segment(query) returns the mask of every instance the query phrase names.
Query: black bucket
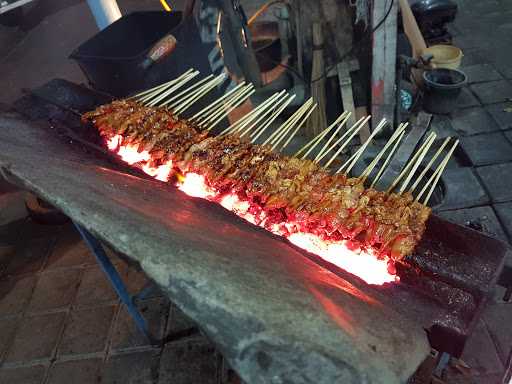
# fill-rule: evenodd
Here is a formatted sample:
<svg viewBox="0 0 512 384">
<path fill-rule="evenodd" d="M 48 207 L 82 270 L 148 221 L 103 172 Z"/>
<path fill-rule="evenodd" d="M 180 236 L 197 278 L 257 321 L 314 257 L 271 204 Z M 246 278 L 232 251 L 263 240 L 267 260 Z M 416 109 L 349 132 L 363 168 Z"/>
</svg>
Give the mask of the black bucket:
<svg viewBox="0 0 512 384">
<path fill-rule="evenodd" d="M 453 111 L 457 106 L 457 99 L 461 92 L 462 88 L 467 83 L 467 76 L 461 71 L 453 69 L 440 68 L 423 72 L 424 88 L 424 94 L 423 107 L 427 112 L 435 114 L 447 114 Z"/>
<path fill-rule="evenodd" d="M 76 60 L 87 77 L 91 86 L 95 89 L 120 98 L 142 89 L 146 89 L 176 77 L 192 67 L 206 74 L 212 72 L 207 58 L 208 53 L 201 40 L 195 24 L 191 19 L 182 24 L 182 12 L 143 11 L 145 12 L 135 12 L 121 18 L 84 43 L 73 52 L 70 57 Z M 177 39 L 176 49 L 168 56 L 148 68 L 144 68 L 141 64 L 153 45 L 170 33 Z"/>
</svg>

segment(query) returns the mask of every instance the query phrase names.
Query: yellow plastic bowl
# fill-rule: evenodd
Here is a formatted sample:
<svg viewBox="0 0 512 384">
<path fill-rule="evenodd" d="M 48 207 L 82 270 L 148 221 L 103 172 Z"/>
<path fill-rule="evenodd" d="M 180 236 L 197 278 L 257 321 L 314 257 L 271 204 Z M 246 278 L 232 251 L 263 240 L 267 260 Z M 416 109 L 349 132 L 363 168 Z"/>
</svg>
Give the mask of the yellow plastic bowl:
<svg viewBox="0 0 512 384">
<path fill-rule="evenodd" d="M 435 45 L 425 49 L 422 54 L 432 54 L 433 56 L 431 63 L 433 68 L 438 68 L 459 69 L 463 55 L 462 49 L 451 45 Z"/>
</svg>

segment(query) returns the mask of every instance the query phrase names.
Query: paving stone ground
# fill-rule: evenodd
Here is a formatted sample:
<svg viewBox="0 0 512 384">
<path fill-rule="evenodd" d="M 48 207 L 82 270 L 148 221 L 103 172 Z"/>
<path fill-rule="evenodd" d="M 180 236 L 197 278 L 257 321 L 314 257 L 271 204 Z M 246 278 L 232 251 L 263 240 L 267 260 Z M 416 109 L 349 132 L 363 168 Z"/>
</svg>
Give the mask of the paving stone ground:
<svg viewBox="0 0 512 384">
<path fill-rule="evenodd" d="M 29 251 L 39 257 L 23 258 L 16 269 L 4 269 L 0 277 L 0 383 L 20 384 L 107 383 L 220 383 L 220 378 L 228 377 L 223 359 L 207 339 L 200 334 L 183 332 L 196 326 L 156 288 L 146 299 L 137 301 L 137 307 L 147 321 L 152 334 L 158 338 L 180 331 L 183 337 L 159 346 L 152 345 L 136 327 L 132 319 L 113 291 L 104 275 L 72 226 L 40 226 L 27 218 L 24 225 L 12 224 L 17 230 L 5 230 L 12 237 L 2 236 L 0 240 L 13 242 L 33 233 L 45 233 L 52 241 L 52 245 L 39 252 Z M 130 283 L 126 286 L 134 293 L 150 283 L 144 274 L 126 265 L 118 258 L 113 260 L 121 276 Z M 10 265 L 16 257 L 25 255 L 26 247 L 20 247 L 4 263 Z M 39 243 L 33 241 L 30 246 L 39 249 Z M 25 228 L 30 229 L 27 235 L 23 233 Z M 236 382 L 225 380 L 221 383 Z"/>
</svg>

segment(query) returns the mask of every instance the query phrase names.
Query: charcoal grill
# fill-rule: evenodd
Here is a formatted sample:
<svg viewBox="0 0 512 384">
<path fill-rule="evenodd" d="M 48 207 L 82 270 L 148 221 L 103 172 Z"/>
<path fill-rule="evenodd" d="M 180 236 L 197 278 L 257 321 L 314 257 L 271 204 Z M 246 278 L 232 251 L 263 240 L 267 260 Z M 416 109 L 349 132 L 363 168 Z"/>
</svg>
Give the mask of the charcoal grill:
<svg viewBox="0 0 512 384">
<path fill-rule="evenodd" d="M 61 80 L 55 80 L 16 102 L 16 108 L 25 114 L 5 114 L 0 117 L 0 170 L 7 179 L 34 192 L 57 207 L 97 237 L 134 260 L 216 344 L 235 370 L 249 383 L 335 383 L 373 383 L 406 382 L 433 348 L 445 354 L 460 356 L 484 306 L 495 287 L 510 249 L 502 242 L 435 216 L 430 217 L 425 235 L 415 252 L 396 266 L 401 283 L 373 286 L 258 228 L 254 227 L 214 204 L 187 196 L 171 186 L 147 178 L 108 157 L 80 121 L 76 111 L 86 111 L 109 98 Z"/>
</svg>

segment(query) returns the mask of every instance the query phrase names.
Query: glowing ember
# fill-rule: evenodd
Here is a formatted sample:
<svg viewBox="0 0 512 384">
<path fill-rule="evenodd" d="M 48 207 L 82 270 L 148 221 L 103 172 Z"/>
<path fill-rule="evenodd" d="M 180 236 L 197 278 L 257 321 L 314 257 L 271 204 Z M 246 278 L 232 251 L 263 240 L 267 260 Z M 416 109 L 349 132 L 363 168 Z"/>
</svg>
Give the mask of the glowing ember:
<svg viewBox="0 0 512 384">
<path fill-rule="evenodd" d="M 350 250 L 343 242 L 326 242 L 314 235 L 306 233 L 293 233 L 287 239 L 297 246 L 317 255 L 329 262 L 361 278 L 366 282 L 370 284 L 382 284 L 395 281 L 395 277 L 388 272 L 387 261 L 379 259 L 367 252 Z"/>
<path fill-rule="evenodd" d="M 149 175 L 154 177 L 158 180 L 163 181 L 169 181 L 170 177 L 173 172 L 173 163 L 170 159 L 168 162 L 155 168 L 156 167 L 152 167 L 147 164 L 142 165 L 142 170 Z"/>
<path fill-rule="evenodd" d="M 287 237 L 290 242 L 299 247 L 317 255 L 329 262 L 359 277 L 369 284 L 381 284 L 397 281 L 398 277 L 389 272 L 386 260 L 379 259 L 367 251 L 349 249 L 344 241 L 335 242 L 324 240 L 314 234 L 298 232 L 293 222 L 272 223 L 267 229 L 276 234 Z M 249 202 L 240 200 L 236 194 L 231 193 L 218 197 L 216 191 L 207 184 L 204 176 L 195 173 L 177 174 L 178 182 L 177 187 L 189 196 L 197 197 L 212 200 L 216 199 L 221 205 L 251 223 L 263 227 L 267 218 L 263 211 L 257 215 L 249 212 L 250 208 Z M 146 150 L 138 152 L 138 146 L 129 144 L 122 144 L 122 136 L 116 135 L 107 141 L 108 148 L 116 153 L 126 162 L 131 165 L 136 163 L 145 173 L 162 181 L 169 181 L 170 177 L 173 172 L 173 162 L 169 161 L 162 165 L 155 167 L 149 165 L 150 155 Z"/>
<path fill-rule="evenodd" d="M 118 148 L 121 142 L 121 136 L 119 135 L 115 135 L 115 136 L 107 140 L 107 145 L 109 150 L 114 151 L 116 151 Z"/>
<path fill-rule="evenodd" d="M 120 135 L 117 135 L 107 141 L 107 145 L 109 149 L 116 152 L 120 156 L 122 160 L 131 165 L 137 163 L 146 162 L 150 160 L 150 156 L 149 152 L 145 150 L 140 152 L 138 150 L 138 146 L 130 144 L 125 145 L 121 145 L 121 141 L 122 139 Z"/>
<path fill-rule="evenodd" d="M 194 173 L 188 173 L 184 176 L 182 184 L 178 184 L 178 188 L 185 193 L 191 196 L 203 198 L 206 199 L 215 197 L 215 192 L 210 188 L 206 184 L 204 176 Z"/>
</svg>

